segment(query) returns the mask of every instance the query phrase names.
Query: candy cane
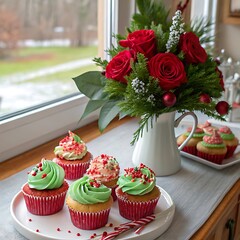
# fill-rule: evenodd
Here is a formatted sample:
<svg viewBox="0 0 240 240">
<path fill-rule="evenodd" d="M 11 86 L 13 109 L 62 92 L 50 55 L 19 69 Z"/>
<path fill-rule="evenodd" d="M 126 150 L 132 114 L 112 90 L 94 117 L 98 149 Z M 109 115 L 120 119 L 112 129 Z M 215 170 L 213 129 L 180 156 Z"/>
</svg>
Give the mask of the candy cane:
<svg viewBox="0 0 240 240">
<path fill-rule="evenodd" d="M 122 233 L 127 231 L 130 229 L 137 228 L 135 232 L 137 234 L 139 234 L 143 229 L 146 225 L 155 219 L 161 218 L 165 218 L 169 213 L 175 210 L 175 206 L 173 203 L 168 209 L 163 212 L 158 213 L 154 215 L 152 215 L 142 218 L 138 220 L 134 220 L 134 221 L 121 224 L 117 227 L 115 227 L 113 232 L 102 234 L 101 240 L 111 240 L 113 239 Z"/>
<path fill-rule="evenodd" d="M 139 230 L 139 231 L 143 230 L 140 228 L 143 226 L 149 223 L 155 219 L 155 215 L 151 215 L 144 218 L 138 219 L 140 220 L 135 220 L 131 222 L 129 222 L 122 224 L 118 227 L 115 227 L 114 230 L 116 231 L 106 234 L 108 235 L 102 236 L 101 240 L 109 240 L 113 239 L 117 236 L 126 231 L 127 231 L 132 228 L 139 227 L 140 227 L 137 231 Z M 135 232 L 137 233 L 139 232 Z"/>
</svg>

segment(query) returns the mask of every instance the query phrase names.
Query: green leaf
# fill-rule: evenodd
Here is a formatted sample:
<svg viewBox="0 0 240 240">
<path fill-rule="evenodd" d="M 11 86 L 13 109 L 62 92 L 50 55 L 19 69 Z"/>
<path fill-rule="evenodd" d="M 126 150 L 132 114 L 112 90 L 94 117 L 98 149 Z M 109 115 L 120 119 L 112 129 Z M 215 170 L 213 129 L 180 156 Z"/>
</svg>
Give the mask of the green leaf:
<svg viewBox="0 0 240 240">
<path fill-rule="evenodd" d="M 83 141 L 81 139 L 78 135 L 74 134 L 73 137 L 76 142 L 81 143 Z"/>
<path fill-rule="evenodd" d="M 129 116 L 129 113 L 125 112 L 121 112 L 123 111 L 119 112 L 119 119 L 123 119 L 124 117 Z"/>
<path fill-rule="evenodd" d="M 120 111 L 120 109 L 117 105 L 117 102 L 115 101 L 110 101 L 105 104 L 104 105 L 101 109 L 98 122 L 99 127 L 100 131 L 103 131 L 108 125 L 117 115 Z"/>
<path fill-rule="evenodd" d="M 84 73 L 74 78 L 73 79 L 78 88 L 80 92 L 87 96 L 89 98 L 94 100 L 105 99 L 106 99 L 106 93 L 103 93 L 103 89 L 105 85 L 106 80 L 105 78 L 100 71 L 91 71 Z"/>
<path fill-rule="evenodd" d="M 87 116 L 94 111 L 103 106 L 103 104 L 107 101 L 105 100 L 89 100 L 86 106 L 83 115 L 82 113 L 81 119 L 85 118 Z"/>
</svg>

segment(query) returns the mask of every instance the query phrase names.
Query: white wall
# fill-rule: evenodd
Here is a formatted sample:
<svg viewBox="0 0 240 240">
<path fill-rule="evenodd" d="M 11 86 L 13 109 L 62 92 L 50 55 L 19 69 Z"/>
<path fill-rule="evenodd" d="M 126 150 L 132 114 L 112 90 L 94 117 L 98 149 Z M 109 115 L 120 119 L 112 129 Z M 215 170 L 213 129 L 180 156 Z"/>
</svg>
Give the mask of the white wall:
<svg viewBox="0 0 240 240">
<path fill-rule="evenodd" d="M 216 33 L 217 35 L 216 46 L 216 50 L 220 51 L 221 49 L 225 49 L 226 53 L 236 61 L 236 60 L 240 60 L 240 24 L 227 24 L 223 22 L 224 2 L 225 0 L 218 0 L 218 11 L 217 16 L 218 14 L 217 23 L 217 29 Z"/>
</svg>

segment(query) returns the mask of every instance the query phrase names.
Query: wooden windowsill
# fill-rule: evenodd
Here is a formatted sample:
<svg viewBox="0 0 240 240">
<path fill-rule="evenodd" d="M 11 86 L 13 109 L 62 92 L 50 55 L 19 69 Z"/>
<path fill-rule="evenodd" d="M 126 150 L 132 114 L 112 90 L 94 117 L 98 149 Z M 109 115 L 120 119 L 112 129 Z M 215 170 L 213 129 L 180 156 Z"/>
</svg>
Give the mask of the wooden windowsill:
<svg viewBox="0 0 240 240">
<path fill-rule="evenodd" d="M 64 136 L 59 137 L 39 146 L 17 156 L 0 163 L 0 181 L 15 174 L 20 171 L 25 169 L 39 162 L 43 157 L 47 159 L 52 159 L 54 156 L 53 151 L 55 147 Z M 86 143 L 96 138 L 102 134 L 99 130 L 97 120 L 91 123 L 74 131 L 77 134 L 81 136 L 81 137 Z M 120 120 L 114 120 L 105 130 L 103 134 L 116 127 L 130 120 L 132 118 L 128 117 Z"/>
</svg>

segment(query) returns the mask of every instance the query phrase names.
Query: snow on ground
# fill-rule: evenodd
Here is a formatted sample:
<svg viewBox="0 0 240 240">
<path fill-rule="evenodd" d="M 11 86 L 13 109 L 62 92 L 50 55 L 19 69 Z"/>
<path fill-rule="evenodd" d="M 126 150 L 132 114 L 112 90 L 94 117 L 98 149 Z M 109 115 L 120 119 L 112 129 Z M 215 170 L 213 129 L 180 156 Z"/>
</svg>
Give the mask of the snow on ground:
<svg viewBox="0 0 240 240">
<path fill-rule="evenodd" d="M 73 81 L 69 81 L 69 84 L 61 84 L 57 81 L 52 81 L 48 83 L 36 83 L 28 81 L 37 77 L 42 77 L 47 75 L 70 70 L 80 67 L 83 67 L 92 64 L 92 59 L 83 59 L 81 60 L 69 62 L 55 66 L 46 68 L 36 71 L 27 73 L 17 74 L 1 77 L 0 78 L 1 87 L 0 88 L 0 116 L 4 114 L 16 111 L 35 105 L 58 98 L 77 91 L 77 89 Z M 17 85 L 14 83 L 18 83 Z"/>
</svg>

